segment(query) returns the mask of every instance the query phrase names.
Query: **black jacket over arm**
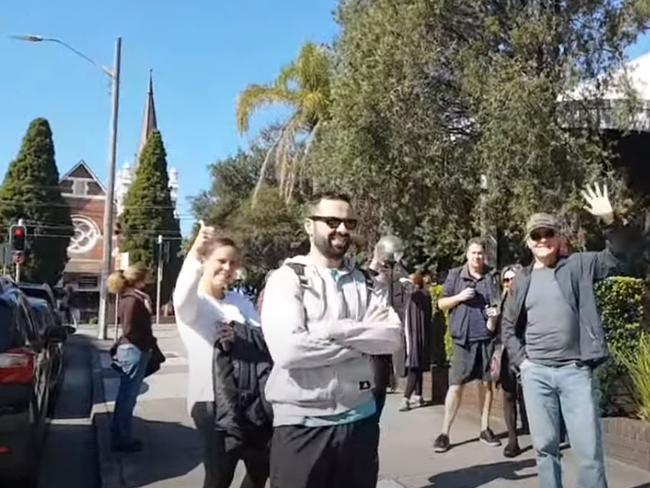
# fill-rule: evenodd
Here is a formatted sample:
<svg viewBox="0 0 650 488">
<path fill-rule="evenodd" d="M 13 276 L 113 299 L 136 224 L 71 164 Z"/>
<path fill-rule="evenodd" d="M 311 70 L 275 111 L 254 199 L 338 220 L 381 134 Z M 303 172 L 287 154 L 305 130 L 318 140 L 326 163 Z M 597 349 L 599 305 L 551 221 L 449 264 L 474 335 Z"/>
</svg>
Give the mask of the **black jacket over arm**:
<svg viewBox="0 0 650 488">
<path fill-rule="evenodd" d="M 272 409 L 264 395 L 264 388 L 273 363 L 265 342 L 261 328 L 234 322 L 235 340 L 227 349 L 222 346 L 220 341 L 216 342 L 214 351 L 213 374 L 216 413 L 215 420 L 217 429 L 225 431 L 228 435 L 226 441 L 236 444 L 244 443 L 250 447 L 264 448 L 270 440 L 272 432 Z"/>
</svg>

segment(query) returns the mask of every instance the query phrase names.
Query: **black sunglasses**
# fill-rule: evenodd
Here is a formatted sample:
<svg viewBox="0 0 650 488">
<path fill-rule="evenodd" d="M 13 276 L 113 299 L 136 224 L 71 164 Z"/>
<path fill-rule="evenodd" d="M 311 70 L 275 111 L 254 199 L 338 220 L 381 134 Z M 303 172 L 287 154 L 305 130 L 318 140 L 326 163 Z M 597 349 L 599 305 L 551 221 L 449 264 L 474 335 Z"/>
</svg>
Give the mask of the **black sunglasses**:
<svg viewBox="0 0 650 488">
<path fill-rule="evenodd" d="M 530 234 L 530 238 L 535 241 L 538 241 L 545 238 L 550 239 L 556 236 L 556 231 L 552 229 L 539 229 L 532 231 Z"/>
<path fill-rule="evenodd" d="M 503 278 L 502 282 L 505 283 L 509 283 L 514 279 L 510 278 Z"/>
<path fill-rule="evenodd" d="M 336 229 L 343 223 L 348 230 L 353 230 L 357 227 L 358 219 L 342 219 L 334 217 L 318 216 L 310 216 L 309 219 L 313 221 L 326 223 L 325 224 L 332 230 Z"/>
</svg>

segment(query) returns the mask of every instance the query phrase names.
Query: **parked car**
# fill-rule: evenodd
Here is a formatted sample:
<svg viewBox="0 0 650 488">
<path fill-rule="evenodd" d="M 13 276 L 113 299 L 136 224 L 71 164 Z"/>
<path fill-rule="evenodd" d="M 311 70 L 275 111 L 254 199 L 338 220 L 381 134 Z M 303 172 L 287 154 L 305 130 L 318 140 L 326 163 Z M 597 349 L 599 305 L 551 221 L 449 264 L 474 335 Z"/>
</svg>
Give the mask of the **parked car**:
<svg viewBox="0 0 650 488">
<path fill-rule="evenodd" d="M 34 318 L 33 308 L 25 294 L 12 282 L 6 279 L 0 279 L 0 478 L 17 480 L 21 487 L 36 487 L 39 456 L 45 432 L 47 411 L 51 380 L 52 360 L 49 345 L 53 343 L 62 342 L 65 338 L 60 328 L 44 329 Z"/>
<path fill-rule="evenodd" d="M 20 289 L 29 297 L 39 298 L 48 302 L 54 314 L 55 319 L 59 325 L 68 325 L 59 308 L 57 300 L 54 291 L 48 284 L 19 282 L 17 284 Z"/>
<path fill-rule="evenodd" d="M 45 300 L 28 296 L 27 298 L 32 316 L 32 319 L 45 343 L 49 357 L 49 389 L 48 408 L 51 413 L 53 408 L 62 378 L 63 364 L 63 346 L 68 334 L 67 328 L 57 322 L 56 317 L 56 312 L 52 308 L 49 302 Z"/>
</svg>

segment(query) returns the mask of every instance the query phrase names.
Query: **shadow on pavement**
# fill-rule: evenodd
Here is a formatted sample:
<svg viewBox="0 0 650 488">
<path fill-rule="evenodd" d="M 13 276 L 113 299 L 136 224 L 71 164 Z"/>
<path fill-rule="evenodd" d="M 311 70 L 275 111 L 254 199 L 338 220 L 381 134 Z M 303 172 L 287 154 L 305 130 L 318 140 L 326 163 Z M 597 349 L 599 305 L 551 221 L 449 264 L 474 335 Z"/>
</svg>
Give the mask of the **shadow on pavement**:
<svg viewBox="0 0 650 488">
<path fill-rule="evenodd" d="M 196 468 L 202 461 L 202 453 L 199 435 L 195 430 L 179 423 L 144 420 L 136 417 L 132 420 L 134 436 L 142 441 L 144 445 L 143 451 L 138 453 L 109 453 L 120 461 L 121 467 L 121 476 L 124 481 L 124 485 L 133 488 L 147 486 L 159 481 L 180 477 Z"/>
<path fill-rule="evenodd" d="M 538 474 L 519 474 L 518 471 L 536 466 L 535 460 L 524 460 L 518 461 L 501 462 L 487 465 L 473 466 L 443 473 L 438 474 L 428 479 L 432 484 L 422 488 L 462 487 L 467 488 L 478 488 L 486 484 L 500 479 L 511 480 L 522 480 L 536 477 Z"/>
</svg>

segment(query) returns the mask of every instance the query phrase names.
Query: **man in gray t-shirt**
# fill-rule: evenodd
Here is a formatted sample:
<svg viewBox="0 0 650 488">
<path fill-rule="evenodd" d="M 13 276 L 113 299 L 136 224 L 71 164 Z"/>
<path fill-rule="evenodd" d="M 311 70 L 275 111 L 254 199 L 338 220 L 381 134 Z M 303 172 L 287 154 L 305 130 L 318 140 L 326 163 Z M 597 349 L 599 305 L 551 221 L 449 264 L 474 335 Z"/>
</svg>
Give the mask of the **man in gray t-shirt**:
<svg viewBox="0 0 650 488">
<path fill-rule="evenodd" d="M 556 278 L 553 268 L 539 268 L 532 271 L 528 293 L 525 302 L 528 322 L 525 334 L 525 348 L 528 359 L 536 363 L 553 367 L 563 366 L 580 360 L 579 333 L 578 317 L 564 298 Z"/>
<path fill-rule="evenodd" d="M 596 185 L 583 193 L 589 212 L 603 220 L 608 226 L 608 248 L 600 252 L 576 253 L 568 257 L 562 256 L 559 223 L 553 215 L 537 213 L 530 218 L 526 228 L 528 245 L 534 256 L 533 264 L 518 274 L 504 306 L 502 318 L 502 337 L 512 364 L 519 368 L 533 445 L 536 451 L 540 486 L 544 488 L 562 488 L 562 474 L 559 448 L 561 418 L 565 420 L 569 438 L 579 468 L 577 488 L 607 488 L 599 414 L 595 399 L 592 368 L 606 360 L 608 354 L 601 322 L 595 301 L 593 283 L 619 271 L 628 252 L 624 230 L 617 227 L 606 189 Z"/>
</svg>

